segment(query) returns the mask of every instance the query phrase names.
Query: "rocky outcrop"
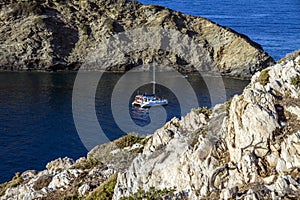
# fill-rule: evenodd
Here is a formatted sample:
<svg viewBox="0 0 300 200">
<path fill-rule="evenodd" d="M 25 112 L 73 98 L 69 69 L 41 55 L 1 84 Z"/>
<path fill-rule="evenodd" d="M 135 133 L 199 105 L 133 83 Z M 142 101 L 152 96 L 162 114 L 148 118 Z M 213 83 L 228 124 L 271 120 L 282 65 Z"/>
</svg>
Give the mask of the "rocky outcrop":
<svg viewBox="0 0 300 200">
<path fill-rule="evenodd" d="M 204 65 L 216 67 L 221 73 L 233 76 L 249 77 L 249 76 L 273 63 L 273 59 L 264 52 L 261 46 L 252 41 L 246 36 L 235 32 L 227 27 L 223 27 L 204 18 L 190 16 L 158 6 L 150 5 L 143 5 L 135 1 L 123 0 L 98 1 L 92 0 L 61 1 L 56 0 L 38 0 L 34 1 L 22 1 L 15 3 L 3 1 L 0 5 L 0 69 L 15 70 L 51 70 L 78 69 L 81 63 L 85 62 L 90 52 L 94 51 L 101 42 L 113 35 L 122 32 L 144 27 L 157 27 L 174 30 L 193 39 L 201 49 L 202 54 L 198 56 Z M 181 71 L 188 71 L 199 70 L 200 66 L 195 66 L 174 52 L 169 52 L 156 49 L 147 49 L 124 53 L 122 62 L 110 67 L 106 70 L 117 71 L 125 71 L 139 65 L 150 63 L 156 60 L 161 64 L 174 67 Z"/>
<path fill-rule="evenodd" d="M 134 135 L 128 135 L 113 142 L 98 146 L 89 152 L 87 158 L 83 157 L 75 161 L 69 158 L 59 158 L 48 163 L 45 170 L 38 172 L 31 170 L 26 171 L 22 173 L 17 173 L 15 177 L 10 181 L 6 183 L 0 184 L 0 200 L 15 199 L 44 199 L 44 200 L 81 198 L 91 195 L 92 196 L 94 191 L 97 194 L 98 189 L 105 186 L 109 180 L 116 180 L 116 172 L 123 172 L 127 168 L 135 156 L 142 151 L 142 147 L 148 139 L 146 138 L 140 138 Z M 114 182 L 111 193 L 103 193 L 108 196 L 113 194 Z"/>
<path fill-rule="evenodd" d="M 155 132 L 152 138 L 145 147 L 143 153 L 137 156 L 129 168 L 125 173 L 119 173 L 117 184 L 115 188 L 114 199 L 130 196 L 134 198 L 142 192 L 146 194 L 154 189 L 158 191 L 171 191 L 165 196 L 183 199 L 264 199 L 298 198 L 300 191 L 300 117 L 299 113 L 300 103 L 300 57 L 298 52 L 296 57 L 276 65 L 256 74 L 252 77 L 251 82 L 244 90 L 242 95 L 234 96 L 231 101 L 214 107 L 211 114 L 206 119 L 202 109 L 193 111 L 181 120 L 174 119 L 163 127 Z"/>
<path fill-rule="evenodd" d="M 216 106 L 212 109 L 202 108 L 195 109 L 180 120 L 175 118 L 156 131 L 153 135 L 145 138 L 140 138 L 135 135 L 128 135 L 113 142 L 96 147 L 88 153 L 87 158 L 81 158 L 75 161 L 69 158 L 58 159 L 47 164 L 46 169 L 40 172 L 32 170 L 17 174 L 11 181 L 0 185 L 0 199 L 77 199 L 139 199 L 145 197 L 157 199 L 297 199 L 300 193 L 300 65 L 300 51 L 292 54 L 286 59 L 275 65 L 255 74 L 241 95 L 236 95 L 228 102 Z"/>
</svg>

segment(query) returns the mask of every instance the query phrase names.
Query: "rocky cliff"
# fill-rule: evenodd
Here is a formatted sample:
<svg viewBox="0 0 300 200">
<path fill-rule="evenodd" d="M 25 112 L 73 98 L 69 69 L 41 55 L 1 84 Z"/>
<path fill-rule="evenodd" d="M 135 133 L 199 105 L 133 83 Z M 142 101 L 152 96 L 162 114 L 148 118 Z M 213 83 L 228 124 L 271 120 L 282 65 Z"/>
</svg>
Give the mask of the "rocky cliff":
<svg viewBox="0 0 300 200">
<path fill-rule="evenodd" d="M 181 120 L 174 119 L 163 127 L 156 131 L 145 147 L 143 153 L 138 155 L 125 173 L 119 173 L 117 184 L 115 188 L 114 199 L 131 196 L 135 198 L 142 193 L 146 194 L 154 188 L 158 191 L 169 191 L 169 194 L 182 199 L 265 199 L 298 198 L 300 193 L 300 88 L 300 56 L 298 51 L 281 63 L 257 73 L 252 77 L 251 82 L 244 90 L 242 95 L 235 96 L 227 103 L 215 106 L 207 117 L 207 111 L 202 109 L 194 110 Z"/>
<path fill-rule="evenodd" d="M 17 174 L 11 181 L 0 185 L 0 200 L 13 199 L 146 199 L 296 199 L 300 196 L 300 50 L 290 55 L 279 63 L 255 74 L 241 95 L 234 96 L 230 101 L 216 106 L 212 109 L 203 108 L 195 109 L 180 120 L 175 118 L 156 131 L 153 135 L 141 139 L 135 135 L 128 135 L 113 142 L 96 147 L 90 151 L 87 158 L 80 158 L 76 162 L 69 158 L 59 159 L 48 163 L 44 171 L 38 172 L 31 170 Z"/>
<path fill-rule="evenodd" d="M 16 1 L 1 0 L 0 5 L 0 68 L 8 70 L 48 70 L 52 71 L 65 69 L 76 70 L 86 59 L 89 53 L 95 49 L 100 43 L 114 34 L 143 27 L 160 27 L 175 30 L 193 39 L 200 47 L 204 55 L 199 55 L 205 65 L 217 67 L 221 73 L 234 76 L 248 77 L 255 72 L 273 64 L 273 59 L 264 52 L 261 46 L 250 40 L 247 36 L 237 33 L 229 28 L 218 25 L 204 18 L 191 16 L 158 6 L 150 5 L 143 5 L 135 1 L 125 0 L 82 0 L 68 1 L 52 0 Z M 110 68 L 111 71 L 126 71 L 138 65 L 145 64 L 152 62 L 154 58 L 162 64 L 172 66 L 182 71 L 189 71 L 198 70 L 199 66 L 195 66 L 185 60 L 174 52 L 168 52 L 150 49 L 146 49 L 142 51 L 135 51 L 124 55 L 123 63 Z"/>
</svg>

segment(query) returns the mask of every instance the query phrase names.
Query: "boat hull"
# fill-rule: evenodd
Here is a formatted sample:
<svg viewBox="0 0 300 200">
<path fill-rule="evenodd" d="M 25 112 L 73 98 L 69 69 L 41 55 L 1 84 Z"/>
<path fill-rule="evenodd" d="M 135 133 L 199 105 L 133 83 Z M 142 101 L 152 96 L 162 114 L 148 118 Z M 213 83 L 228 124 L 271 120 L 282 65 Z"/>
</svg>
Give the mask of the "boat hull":
<svg viewBox="0 0 300 200">
<path fill-rule="evenodd" d="M 168 105 L 168 102 L 146 102 L 148 103 L 144 103 L 140 106 L 143 108 L 147 108 L 157 106 L 164 106 Z"/>
<path fill-rule="evenodd" d="M 164 106 L 168 105 L 168 100 L 166 99 L 154 97 L 156 96 L 153 94 L 146 94 L 144 95 L 137 95 L 132 103 L 133 106 L 139 106 L 143 108 L 145 108 L 157 106 Z"/>
<path fill-rule="evenodd" d="M 133 102 L 132 105 L 135 106 L 139 106 L 143 108 L 146 108 L 158 106 L 166 106 L 168 105 L 168 101 L 161 101 L 159 102 L 143 102 L 145 103 Z"/>
</svg>

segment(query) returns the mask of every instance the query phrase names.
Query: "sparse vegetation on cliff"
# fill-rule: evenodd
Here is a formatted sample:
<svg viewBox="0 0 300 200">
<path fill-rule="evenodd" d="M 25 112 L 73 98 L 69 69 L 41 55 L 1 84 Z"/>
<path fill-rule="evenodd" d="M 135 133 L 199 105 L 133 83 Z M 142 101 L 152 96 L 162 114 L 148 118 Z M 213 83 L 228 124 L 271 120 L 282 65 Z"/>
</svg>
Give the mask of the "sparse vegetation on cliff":
<svg viewBox="0 0 300 200">
<path fill-rule="evenodd" d="M 3 196 L 8 188 L 13 188 L 19 185 L 23 182 L 23 178 L 19 176 L 21 175 L 19 174 L 21 173 L 17 172 L 11 181 L 4 183 L 0 184 L 0 196 Z"/>
<path fill-rule="evenodd" d="M 300 55 L 300 50 L 296 50 L 296 51 L 289 53 L 283 58 L 278 61 L 277 63 L 279 64 L 283 63 L 287 61 L 293 60 L 298 56 Z"/>
<path fill-rule="evenodd" d="M 261 71 L 261 73 L 258 79 L 258 80 L 261 84 L 265 86 L 269 81 L 269 71 L 271 70 L 267 69 L 264 69 L 266 70 Z"/>
<path fill-rule="evenodd" d="M 80 158 L 76 162 L 69 158 L 57 159 L 47 164 L 46 169 L 40 172 L 28 171 L 16 174 L 12 181 L 0 185 L 0 193 L 4 199 L 22 199 L 26 196 L 30 199 L 42 198 L 46 200 L 59 199 L 67 200 L 137 199 L 162 199 L 172 197 L 183 199 L 241 199 L 245 197 L 264 199 L 289 198 L 294 199 L 299 193 L 299 171 L 300 155 L 298 145 L 300 141 L 300 128 L 299 124 L 300 114 L 299 89 L 292 85 L 298 86 L 300 76 L 297 64 L 298 57 L 294 60 L 289 60 L 285 63 L 275 65 L 264 72 L 268 76 L 269 90 L 257 82 L 268 78 L 258 78 L 258 74 L 254 76 L 250 83 L 244 90 L 243 94 L 234 96 L 229 102 L 217 105 L 211 109 L 204 108 L 194 109 L 180 120 L 175 118 L 156 131 L 151 137 L 141 138 L 136 134 L 130 134 L 107 144 L 99 145 L 89 152 L 87 158 Z M 140 150 L 136 153 L 135 148 Z"/>
<path fill-rule="evenodd" d="M 113 196 L 114 192 L 114 189 L 117 182 L 117 174 L 114 174 L 98 188 L 97 188 L 87 196 L 84 200 L 111 200 Z"/>
<path fill-rule="evenodd" d="M 178 70 L 189 72 L 199 70 L 210 70 L 217 67 L 222 73 L 234 76 L 249 77 L 256 71 L 263 69 L 273 63 L 273 59 L 264 52 L 261 46 L 252 41 L 247 37 L 225 27 L 220 26 L 204 18 L 190 16 L 158 6 L 143 5 L 135 1 L 104 1 L 88 0 L 84 1 L 37 0 L 33 1 L 4 1 L 0 6 L 0 33 L 3 37 L 0 43 L 0 70 L 43 70 L 48 71 L 67 70 L 77 70 L 81 63 L 85 62 L 92 49 L 98 49 L 98 45 L 106 39 L 115 34 L 129 30 L 135 30 L 141 28 L 164 28 L 168 30 L 177 30 L 180 34 L 185 35 L 193 39 L 200 49 L 201 63 L 193 63 L 175 52 L 165 52 L 161 49 L 149 50 L 151 49 L 137 50 L 130 53 L 115 51 L 121 56 L 113 56 L 116 60 L 109 66 L 104 66 L 106 70 L 115 71 L 126 71 L 141 64 L 149 64 L 155 59 L 159 61 L 162 66 L 170 66 Z M 98 66 L 88 66 L 94 70 L 104 70 Z M 141 34 L 141 38 L 148 40 L 147 34 Z M 184 44 L 188 48 L 190 44 Z M 204 69 L 200 66 L 208 66 Z M 184 39 L 177 42 L 184 42 Z M 121 60 L 117 58 L 126 58 Z"/>
<path fill-rule="evenodd" d="M 16 2 L 11 4 L 12 11 L 8 14 L 14 18 L 27 17 L 30 15 L 37 15 L 42 14 L 43 10 L 43 8 L 41 5 L 42 2 L 43 4 L 43 1 L 38 1 L 36 0 L 32 1 L 22 1 Z"/>
<path fill-rule="evenodd" d="M 143 199 L 152 200 L 158 200 L 171 199 L 173 198 L 175 194 L 173 193 L 177 190 L 175 188 L 173 189 L 155 189 L 155 187 L 150 187 L 150 190 L 148 191 L 147 192 L 141 189 L 137 192 L 127 197 L 123 197 L 119 200 L 145 200 Z M 181 200 L 185 200 L 186 199 L 183 194 L 180 198 Z M 176 196 L 179 198 L 179 195 Z"/>
<path fill-rule="evenodd" d="M 200 114 L 200 113 L 204 114 L 207 119 L 209 118 L 209 117 L 212 113 L 212 109 L 210 109 L 207 107 L 198 107 L 200 108 L 195 109 L 196 112 Z"/>
<path fill-rule="evenodd" d="M 299 75 L 295 75 L 297 76 L 291 77 L 291 84 L 299 88 L 300 86 L 300 76 Z"/>
</svg>

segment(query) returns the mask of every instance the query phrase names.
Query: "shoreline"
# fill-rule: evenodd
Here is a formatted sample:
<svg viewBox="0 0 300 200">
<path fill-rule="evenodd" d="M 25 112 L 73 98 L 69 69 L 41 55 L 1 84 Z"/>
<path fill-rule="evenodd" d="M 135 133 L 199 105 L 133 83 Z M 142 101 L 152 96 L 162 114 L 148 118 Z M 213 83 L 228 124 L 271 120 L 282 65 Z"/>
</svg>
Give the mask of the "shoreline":
<svg viewBox="0 0 300 200">
<path fill-rule="evenodd" d="M 12 69 L 30 68 L 35 69 L 43 68 L 45 70 L 56 71 L 64 69 L 77 69 L 80 63 L 84 63 L 87 59 L 98 60 L 100 55 L 104 58 L 114 58 L 114 63 L 108 62 L 107 66 L 113 71 L 125 71 L 141 64 L 145 65 L 157 60 L 159 64 L 166 66 L 184 66 L 182 70 L 201 70 L 201 66 L 215 66 L 217 70 L 226 75 L 242 77 L 249 77 L 260 70 L 274 64 L 273 58 L 264 51 L 261 46 L 244 35 L 226 27 L 217 24 L 205 18 L 186 15 L 182 13 L 162 7 L 153 5 L 145 5 L 128 1 L 98 1 L 90 0 L 84 3 L 76 2 L 68 2 L 64 4 L 57 2 L 53 3 L 46 1 L 41 4 L 33 4 L 26 2 L 19 2 L 1 7 L 0 14 L 3 26 L 0 30 L 4 35 L 0 57 L 0 66 Z M 23 13 L 18 11 L 19 6 L 26 8 Z M 5 41 L 20 41 L 6 44 Z M 135 43 L 143 44 L 137 47 Z M 150 16 L 158 16 L 154 18 Z M 129 49 L 133 47 L 137 49 Z"/>
<path fill-rule="evenodd" d="M 213 199 L 223 198 L 227 199 L 253 195 L 253 187 L 247 183 L 257 183 L 260 190 L 266 190 L 268 198 L 274 199 L 277 195 L 292 197 L 300 185 L 297 180 L 300 156 L 288 152 L 300 150 L 295 146 L 300 138 L 300 111 L 300 55 L 298 50 L 293 57 L 255 74 L 241 95 L 236 95 L 231 101 L 220 104 L 211 109 L 200 108 L 194 109 L 180 120 L 175 118 L 168 122 L 152 135 L 145 138 L 140 138 L 135 135 L 127 135 L 112 142 L 97 146 L 88 153 L 87 158 L 80 158 L 76 162 L 68 158 L 60 158 L 48 163 L 45 170 L 40 172 L 27 171 L 17 175 L 9 185 L 4 195 L 4 199 L 12 195 L 30 195 L 34 197 L 52 198 L 62 194 L 58 191 L 64 188 L 65 198 L 77 198 L 88 199 L 102 194 L 98 191 L 106 191 L 110 198 L 117 199 L 125 197 L 135 198 L 139 195 L 157 195 L 163 197 L 174 194 L 191 199 L 195 197 L 207 197 Z M 196 190 L 190 187 L 186 188 L 186 181 L 192 181 Z M 79 188 L 74 178 L 82 176 Z M 289 181 L 288 189 L 279 187 L 287 181 Z M 248 159 L 254 159 L 258 161 L 248 165 Z M 94 187 L 91 180 L 101 181 Z M 224 177 L 219 175 L 226 171 L 230 174 Z M 28 192 L 27 188 L 35 187 L 34 192 Z M 198 189 L 207 188 L 202 193 L 197 193 Z M 264 126 L 255 122 L 263 122 Z M 222 182 L 228 186 L 222 187 Z M 236 122 L 241 121 L 242 126 Z M 154 190 L 149 186 L 154 185 Z M 229 189 L 234 187 L 234 192 Z M 188 180 L 182 177 L 190 177 Z M 193 175 L 189 174 L 192 169 Z"/>
</svg>

